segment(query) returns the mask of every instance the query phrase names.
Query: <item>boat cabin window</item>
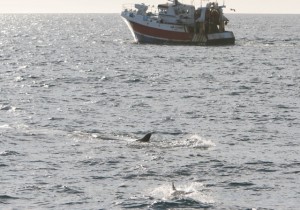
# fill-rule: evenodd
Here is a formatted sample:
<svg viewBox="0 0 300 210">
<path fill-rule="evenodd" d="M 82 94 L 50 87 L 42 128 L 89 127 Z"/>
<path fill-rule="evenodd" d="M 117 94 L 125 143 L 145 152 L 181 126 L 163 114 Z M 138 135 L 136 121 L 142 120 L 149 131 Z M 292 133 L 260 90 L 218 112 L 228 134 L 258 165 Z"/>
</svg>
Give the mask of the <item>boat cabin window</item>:
<svg viewBox="0 0 300 210">
<path fill-rule="evenodd" d="M 158 8 L 159 12 L 159 14 L 167 14 L 167 9 L 165 8 Z"/>
</svg>

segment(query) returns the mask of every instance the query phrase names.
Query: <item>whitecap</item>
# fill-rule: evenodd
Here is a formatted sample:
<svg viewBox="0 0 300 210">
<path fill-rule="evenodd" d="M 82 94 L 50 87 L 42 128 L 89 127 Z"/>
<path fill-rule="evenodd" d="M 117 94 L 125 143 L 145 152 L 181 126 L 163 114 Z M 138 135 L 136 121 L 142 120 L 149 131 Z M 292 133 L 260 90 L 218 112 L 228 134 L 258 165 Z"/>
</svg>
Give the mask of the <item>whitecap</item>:
<svg viewBox="0 0 300 210">
<path fill-rule="evenodd" d="M 27 68 L 29 67 L 26 65 L 22 66 L 19 66 L 18 70 L 28 69 Z"/>
<path fill-rule="evenodd" d="M 15 81 L 18 82 L 23 81 L 25 79 L 21 76 L 19 76 L 15 78 Z"/>
<path fill-rule="evenodd" d="M 193 135 L 180 140 L 178 140 L 174 142 L 173 143 L 174 146 L 179 146 L 195 148 L 206 149 L 210 149 L 208 148 L 214 147 L 217 145 L 210 140 L 205 139 L 200 136 L 196 134 Z"/>
<path fill-rule="evenodd" d="M 187 139 L 187 141 L 192 147 L 196 148 L 200 148 L 207 149 L 211 147 L 215 147 L 217 145 L 210 140 L 205 139 L 200 136 L 199 136 L 196 134 Z"/>
<path fill-rule="evenodd" d="M 2 124 L 4 125 L 0 125 L 0 129 L 11 129 L 12 127 L 8 124 Z"/>
</svg>

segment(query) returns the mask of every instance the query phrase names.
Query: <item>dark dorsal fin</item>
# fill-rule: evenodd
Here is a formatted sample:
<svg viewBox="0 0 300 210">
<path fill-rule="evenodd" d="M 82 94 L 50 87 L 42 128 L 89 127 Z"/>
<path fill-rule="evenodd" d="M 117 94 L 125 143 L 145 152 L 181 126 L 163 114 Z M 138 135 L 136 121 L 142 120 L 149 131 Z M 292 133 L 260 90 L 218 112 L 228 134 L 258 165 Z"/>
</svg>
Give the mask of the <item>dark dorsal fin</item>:
<svg viewBox="0 0 300 210">
<path fill-rule="evenodd" d="M 173 181 L 172 184 L 172 189 L 173 191 L 177 191 L 176 187 L 175 186 Z"/>
<path fill-rule="evenodd" d="M 146 134 L 143 138 L 136 140 L 139 142 L 150 142 L 150 139 L 152 134 L 150 133 Z"/>
</svg>

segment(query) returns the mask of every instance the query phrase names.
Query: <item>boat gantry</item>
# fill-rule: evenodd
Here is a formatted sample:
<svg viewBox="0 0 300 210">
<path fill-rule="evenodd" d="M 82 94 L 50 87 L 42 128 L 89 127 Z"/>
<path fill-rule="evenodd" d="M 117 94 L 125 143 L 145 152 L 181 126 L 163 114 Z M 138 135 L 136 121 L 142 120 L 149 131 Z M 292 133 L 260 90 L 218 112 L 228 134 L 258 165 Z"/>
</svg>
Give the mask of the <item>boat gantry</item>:
<svg viewBox="0 0 300 210">
<path fill-rule="evenodd" d="M 233 32 L 225 30 L 225 27 L 229 21 L 223 14 L 223 9 L 225 5 L 220 6 L 216 1 L 208 2 L 205 7 L 200 7 L 196 9 L 194 5 L 183 4 L 176 0 L 169 0 L 169 2 L 164 4 L 159 4 L 157 7 L 157 12 L 148 11 L 149 6 L 142 4 L 135 4 L 134 7 L 129 8 L 125 6 L 121 14 L 132 33 L 135 40 L 140 43 L 165 44 L 165 43 L 176 44 L 212 45 L 233 45 L 235 42 L 235 38 Z"/>
</svg>

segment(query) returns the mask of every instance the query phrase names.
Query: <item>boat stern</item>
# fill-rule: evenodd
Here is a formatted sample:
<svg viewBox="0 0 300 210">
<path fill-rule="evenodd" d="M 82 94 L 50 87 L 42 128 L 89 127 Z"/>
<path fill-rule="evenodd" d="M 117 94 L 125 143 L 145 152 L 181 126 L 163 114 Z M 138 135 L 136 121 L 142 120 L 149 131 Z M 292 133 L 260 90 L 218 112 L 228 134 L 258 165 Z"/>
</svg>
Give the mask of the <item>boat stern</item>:
<svg viewBox="0 0 300 210">
<path fill-rule="evenodd" d="M 235 37 L 233 33 L 234 32 L 228 31 L 224 31 L 226 32 L 219 33 L 215 33 L 207 34 L 207 40 L 206 45 L 234 45 L 235 43 Z"/>
</svg>

